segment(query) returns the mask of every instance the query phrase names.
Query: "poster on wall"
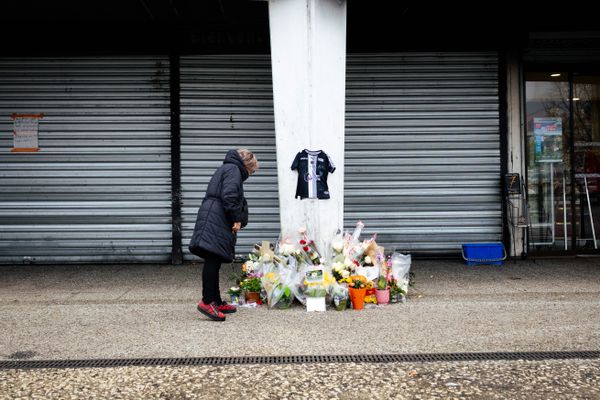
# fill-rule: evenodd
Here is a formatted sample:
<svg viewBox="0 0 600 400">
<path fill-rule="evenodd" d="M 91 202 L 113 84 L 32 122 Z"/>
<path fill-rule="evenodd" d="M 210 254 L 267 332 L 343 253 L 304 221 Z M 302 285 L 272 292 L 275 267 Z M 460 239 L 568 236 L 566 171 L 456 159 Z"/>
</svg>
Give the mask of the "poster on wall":
<svg viewBox="0 0 600 400">
<path fill-rule="evenodd" d="M 13 145 L 12 152 L 36 152 L 40 150 L 38 144 L 38 134 L 39 120 L 43 118 L 43 114 L 18 114 L 14 113 L 10 116 L 13 120 Z"/>
<path fill-rule="evenodd" d="M 563 162 L 563 156 L 562 123 L 562 118 L 547 117 L 542 118 L 534 118 L 533 125 L 534 125 L 535 147 L 535 158 L 536 162 Z"/>
</svg>

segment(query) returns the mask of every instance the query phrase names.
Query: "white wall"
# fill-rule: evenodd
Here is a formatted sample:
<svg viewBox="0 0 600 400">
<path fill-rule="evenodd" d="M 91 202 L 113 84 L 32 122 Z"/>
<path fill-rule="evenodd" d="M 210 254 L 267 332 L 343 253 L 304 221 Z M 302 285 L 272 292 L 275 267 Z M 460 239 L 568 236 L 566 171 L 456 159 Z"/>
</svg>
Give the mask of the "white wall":
<svg viewBox="0 0 600 400">
<path fill-rule="evenodd" d="M 288 235 L 305 226 L 322 248 L 336 229 L 343 228 L 344 164 L 345 65 L 346 59 L 346 2 L 337 0 L 269 0 L 269 13 L 278 173 L 281 227 L 283 235 Z M 330 156 L 338 169 L 327 178 L 332 199 L 326 200 L 307 199 L 299 200 L 294 198 L 298 173 L 289 169 L 296 153 L 305 148 L 311 150 L 322 150 Z"/>
</svg>

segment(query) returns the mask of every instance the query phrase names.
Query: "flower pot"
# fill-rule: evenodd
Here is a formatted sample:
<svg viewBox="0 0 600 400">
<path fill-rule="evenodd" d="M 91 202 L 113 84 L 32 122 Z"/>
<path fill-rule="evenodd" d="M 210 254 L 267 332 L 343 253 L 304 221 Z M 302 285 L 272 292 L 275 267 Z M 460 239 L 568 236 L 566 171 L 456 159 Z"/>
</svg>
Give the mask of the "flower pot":
<svg viewBox="0 0 600 400">
<path fill-rule="evenodd" d="M 385 304 L 389 303 L 390 297 L 390 292 L 389 288 L 383 290 L 377 289 L 375 295 L 377 300 L 377 304 Z"/>
<path fill-rule="evenodd" d="M 365 288 L 359 289 L 349 288 L 351 302 L 352 302 L 353 309 L 358 310 L 360 310 L 364 308 L 364 301 L 366 293 L 366 289 Z"/>
<path fill-rule="evenodd" d="M 246 303 L 258 303 L 260 299 L 260 292 L 248 292 L 248 291 L 245 293 Z"/>
</svg>

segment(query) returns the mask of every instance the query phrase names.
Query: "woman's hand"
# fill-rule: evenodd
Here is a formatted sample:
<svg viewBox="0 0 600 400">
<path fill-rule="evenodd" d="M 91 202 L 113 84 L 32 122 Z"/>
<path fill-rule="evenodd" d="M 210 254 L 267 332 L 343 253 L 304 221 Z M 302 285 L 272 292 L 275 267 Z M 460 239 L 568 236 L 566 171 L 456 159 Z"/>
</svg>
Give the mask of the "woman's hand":
<svg viewBox="0 0 600 400">
<path fill-rule="evenodd" d="M 241 222 L 234 222 L 234 224 L 232 228 L 232 232 L 235 233 L 236 233 L 241 230 Z"/>
</svg>

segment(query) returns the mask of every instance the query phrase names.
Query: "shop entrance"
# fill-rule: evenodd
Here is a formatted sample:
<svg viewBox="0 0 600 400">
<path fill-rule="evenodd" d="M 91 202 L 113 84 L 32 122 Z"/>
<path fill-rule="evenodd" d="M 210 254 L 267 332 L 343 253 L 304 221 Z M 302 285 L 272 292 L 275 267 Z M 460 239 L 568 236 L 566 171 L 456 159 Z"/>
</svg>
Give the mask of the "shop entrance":
<svg viewBox="0 0 600 400">
<path fill-rule="evenodd" d="M 527 191 L 529 214 L 528 246 L 530 252 L 597 252 L 600 245 L 600 76 L 566 71 L 536 71 L 526 73 Z"/>
</svg>

